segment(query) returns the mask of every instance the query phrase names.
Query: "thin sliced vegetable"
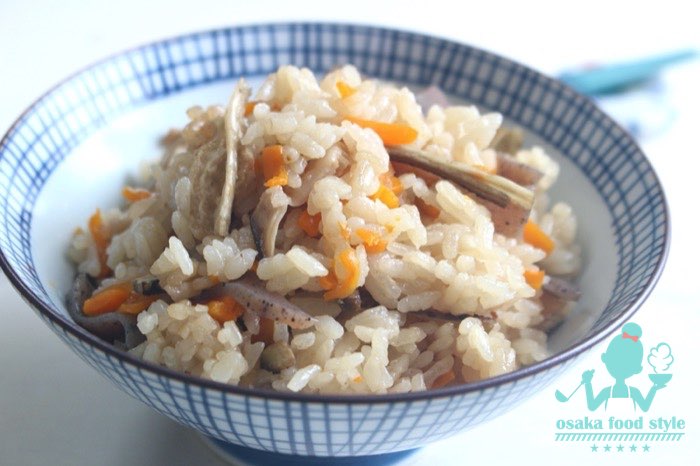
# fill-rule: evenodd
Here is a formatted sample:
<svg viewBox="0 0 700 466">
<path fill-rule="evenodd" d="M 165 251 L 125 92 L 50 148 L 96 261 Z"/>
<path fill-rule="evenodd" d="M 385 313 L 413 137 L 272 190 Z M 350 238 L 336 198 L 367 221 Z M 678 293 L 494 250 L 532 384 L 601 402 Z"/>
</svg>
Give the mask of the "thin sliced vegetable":
<svg viewBox="0 0 700 466">
<path fill-rule="evenodd" d="M 523 238 L 525 242 L 533 246 L 542 250 L 548 254 L 551 253 L 555 246 L 554 242 L 547 234 L 543 232 L 537 224 L 531 220 L 528 220 L 523 229 Z"/>
<path fill-rule="evenodd" d="M 110 274 L 110 270 L 107 264 L 107 248 L 109 244 L 109 239 L 103 223 L 100 210 L 98 208 L 90 218 L 88 223 L 88 227 L 94 242 L 97 250 L 98 259 L 100 264 L 100 272 L 98 278 L 103 278 Z"/>
<path fill-rule="evenodd" d="M 263 175 L 266 181 L 265 186 L 269 188 L 275 186 L 286 186 L 288 182 L 288 176 L 283 155 L 283 149 L 281 145 L 272 145 L 264 148 L 262 152 L 262 165 Z"/>
<path fill-rule="evenodd" d="M 389 123 L 348 116 L 345 119 L 364 128 L 368 128 L 375 131 L 386 145 L 398 145 L 409 144 L 415 141 L 418 134 L 416 130 L 407 125 L 396 123 Z"/>
<path fill-rule="evenodd" d="M 382 236 L 369 229 L 363 228 L 359 228 L 355 230 L 356 235 L 361 239 L 365 247 L 365 250 L 369 253 L 376 253 L 383 252 L 387 246 L 387 242 L 380 237 Z"/>
<path fill-rule="evenodd" d="M 538 290 L 542 287 L 545 275 L 545 271 L 535 268 L 525 270 L 523 274 L 526 282 L 530 285 L 533 289 Z"/>
<path fill-rule="evenodd" d="M 336 82 L 336 87 L 339 93 L 341 98 L 343 98 L 343 99 L 352 95 L 356 92 L 356 88 L 355 88 L 351 86 L 347 83 L 344 81 L 340 80 Z"/>
<path fill-rule="evenodd" d="M 84 301 L 83 306 L 83 313 L 88 316 L 93 316 L 115 311 L 128 299 L 131 293 L 131 283 L 120 283 L 104 289 Z"/>
<path fill-rule="evenodd" d="M 431 386 L 434 389 L 442 387 L 447 385 L 455 379 L 455 374 L 453 370 L 449 370 L 449 371 L 444 373 L 437 377 Z"/>
<path fill-rule="evenodd" d="M 321 214 L 319 213 L 312 216 L 305 210 L 303 210 L 297 221 L 297 225 L 308 235 L 311 237 L 316 237 L 320 235 L 320 230 Z"/>
<path fill-rule="evenodd" d="M 275 321 L 269 318 L 261 317 L 259 327 L 259 332 L 251 337 L 251 343 L 261 342 L 260 341 L 264 342 L 266 346 L 273 344 L 274 327 Z"/>
<path fill-rule="evenodd" d="M 282 295 L 266 290 L 264 282 L 249 276 L 224 284 L 220 291 L 221 294 L 231 296 L 247 310 L 263 318 L 271 319 L 277 322 L 285 324 L 294 329 L 303 329 L 311 327 L 317 320 L 298 306 L 292 303 Z"/>
<path fill-rule="evenodd" d="M 387 147 L 393 165 L 398 173 L 411 172 L 422 178 L 428 183 L 432 183 L 439 179 L 447 180 L 480 198 L 479 202 L 487 208 L 490 212 L 496 231 L 507 236 L 517 236 L 529 217 L 534 200 L 534 192 L 510 180 L 500 176 L 490 174 L 461 162 L 444 160 L 429 153 L 407 149 L 402 147 Z"/>
<path fill-rule="evenodd" d="M 119 348 L 126 350 L 132 349 L 145 340 L 145 336 L 138 330 L 136 316 L 115 312 L 92 316 L 85 315 L 82 309 L 85 301 L 93 294 L 94 288 L 93 280 L 86 273 L 79 273 L 76 277 L 71 290 L 67 297 L 67 311 L 76 323 L 101 339 L 115 345 Z"/>
<path fill-rule="evenodd" d="M 208 310 L 208 314 L 221 325 L 228 321 L 235 320 L 242 316 L 246 309 L 232 297 L 226 295 L 212 300 L 207 303 Z"/>
<path fill-rule="evenodd" d="M 149 198 L 152 194 L 148 190 L 137 188 L 132 188 L 127 186 L 123 188 L 122 193 L 123 197 L 129 202 L 137 202 L 137 201 Z"/>
<path fill-rule="evenodd" d="M 334 271 L 336 277 L 345 277 L 342 281 L 338 281 L 335 287 L 324 293 L 324 299 L 327 301 L 345 298 L 354 292 L 358 285 L 360 273 L 359 261 L 353 248 L 349 248 L 336 255 L 334 262 Z"/>
</svg>

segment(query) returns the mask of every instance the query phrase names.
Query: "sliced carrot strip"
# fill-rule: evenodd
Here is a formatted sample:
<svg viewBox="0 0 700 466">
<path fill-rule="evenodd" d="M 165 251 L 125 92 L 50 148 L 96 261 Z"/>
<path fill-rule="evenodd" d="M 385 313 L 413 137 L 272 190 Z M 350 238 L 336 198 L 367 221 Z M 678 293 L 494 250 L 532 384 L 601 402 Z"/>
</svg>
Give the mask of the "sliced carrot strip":
<svg viewBox="0 0 700 466">
<path fill-rule="evenodd" d="M 311 237 L 316 237 L 319 235 L 320 231 L 321 214 L 319 213 L 312 216 L 305 210 L 303 210 L 297 221 L 297 225 L 308 235 Z"/>
<path fill-rule="evenodd" d="M 548 254 L 554 249 L 555 243 L 547 234 L 543 232 L 537 224 L 530 220 L 528 220 L 523 229 L 523 238 L 525 242 L 544 251 Z"/>
<path fill-rule="evenodd" d="M 416 197 L 414 202 L 418 209 L 421 214 L 431 219 L 435 219 L 439 217 L 441 210 L 437 207 L 429 204 L 420 198 Z"/>
<path fill-rule="evenodd" d="M 407 125 L 396 123 L 389 123 L 371 120 L 367 120 L 351 116 L 347 116 L 347 120 L 364 128 L 368 128 L 375 131 L 386 145 L 399 145 L 412 143 L 416 139 L 418 134 L 416 130 Z"/>
<path fill-rule="evenodd" d="M 355 383 L 359 383 L 363 381 L 363 379 L 362 375 L 358 375 L 351 380 Z"/>
<path fill-rule="evenodd" d="M 319 278 L 319 284 L 324 290 L 328 291 L 336 287 L 338 283 L 337 277 L 335 276 L 334 272 L 330 271 L 327 275 Z"/>
<path fill-rule="evenodd" d="M 365 247 L 365 250 L 369 253 L 376 253 L 383 252 L 387 246 L 387 242 L 382 239 L 380 235 L 373 231 L 369 229 L 359 228 L 354 231 L 362 241 Z"/>
<path fill-rule="evenodd" d="M 134 202 L 145 199 L 151 196 L 151 194 L 148 190 L 137 188 L 132 188 L 127 186 L 122 189 L 122 194 L 125 199 L 130 202 Z"/>
<path fill-rule="evenodd" d="M 442 374 L 436 378 L 431 387 L 432 389 L 439 388 L 445 386 L 451 382 L 455 379 L 455 374 L 453 370 L 451 370 Z"/>
<path fill-rule="evenodd" d="M 272 145 L 264 148 L 262 152 L 262 167 L 263 175 L 266 181 L 265 186 L 269 188 L 275 186 L 286 186 L 288 181 L 288 175 L 286 169 L 281 145 Z"/>
<path fill-rule="evenodd" d="M 545 271 L 536 268 L 532 268 L 534 269 L 529 269 L 525 270 L 523 274 L 526 282 L 535 290 L 539 290 L 542 286 L 545 275 Z"/>
<path fill-rule="evenodd" d="M 260 319 L 259 328 L 260 326 L 259 332 L 251 337 L 251 342 L 254 343 L 261 341 L 267 346 L 274 342 L 273 338 L 274 332 L 274 320 L 262 317 Z"/>
<path fill-rule="evenodd" d="M 99 279 L 109 275 L 110 270 L 107 264 L 107 248 L 109 243 L 109 239 L 103 224 L 101 214 L 98 208 L 88 221 L 88 227 L 96 247 L 99 261 L 101 269 L 100 270 Z"/>
<path fill-rule="evenodd" d="M 231 296 L 223 296 L 223 297 L 211 300 L 207 304 L 208 310 L 208 314 L 221 325 L 228 321 L 235 320 L 239 318 L 244 312 L 246 309 Z"/>
<path fill-rule="evenodd" d="M 324 293 L 324 299 L 327 301 L 344 298 L 350 295 L 358 286 L 360 273 L 359 262 L 354 249 L 348 248 L 337 254 L 334 260 L 334 269 L 336 277 L 341 276 L 346 277 L 333 288 Z M 341 271 L 345 273 L 340 274 Z"/>
<path fill-rule="evenodd" d="M 160 297 L 156 295 L 148 296 L 133 292 L 132 291 L 128 298 L 117 309 L 118 312 L 135 315 L 138 314 L 149 307 L 154 302 Z"/>
<path fill-rule="evenodd" d="M 109 287 L 102 290 L 85 300 L 83 304 L 83 313 L 88 316 L 93 316 L 115 311 L 128 299 L 131 293 L 131 283 L 121 283 Z"/>
<path fill-rule="evenodd" d="M 356 88 L 355 88 L 351 86 L 347 83 L 341 80 L 340 80 L 336 82 L 336 87 L 339 93 L 341 98 L 345 98 L 350 96 L 356 92 Z"/>
<path fill-rule="evenodd" d="M 399 200 L 396 194 L 390 189 L 386 185 L 381 184 L 378 190 L 373 194 L 369 197 L 373 200 L 378 200 L 385 204 L 388 208 L 395 208 L 399 206 Z"/>
</svg>

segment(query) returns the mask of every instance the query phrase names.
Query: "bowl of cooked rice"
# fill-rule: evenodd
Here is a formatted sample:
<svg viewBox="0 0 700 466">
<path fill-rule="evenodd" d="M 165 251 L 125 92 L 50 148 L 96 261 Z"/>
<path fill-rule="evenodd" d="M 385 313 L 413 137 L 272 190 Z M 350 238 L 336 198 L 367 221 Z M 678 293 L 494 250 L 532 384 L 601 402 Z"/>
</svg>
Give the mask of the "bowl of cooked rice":
<svg viewBox="0 0 700 466">
<path fill-rule="evenodd" d="M 220 450 L 232 454 L 245 448 L 277 454 L 326 457 L 379 455 L 411 449 L 455 434 L 501 414 L 547 386 L 580 357 L 619 328 L 644 301 L 661 273 L 669 244 L 668 208 L 658 178 L 634 140 L 590 101 L 559 82 L 513 62 L 469 46 L 419 34 L 364 26 L 325 24 L 274 24 L 226 28 L 173 38 L 118 54 L 73 75 L 45 94 L 20 117 L 0 143 L 0 261 L 4 272 L 45 323 L 82 359 L 124 391 L 174 420 L 196 429 Z"/>
</svg>

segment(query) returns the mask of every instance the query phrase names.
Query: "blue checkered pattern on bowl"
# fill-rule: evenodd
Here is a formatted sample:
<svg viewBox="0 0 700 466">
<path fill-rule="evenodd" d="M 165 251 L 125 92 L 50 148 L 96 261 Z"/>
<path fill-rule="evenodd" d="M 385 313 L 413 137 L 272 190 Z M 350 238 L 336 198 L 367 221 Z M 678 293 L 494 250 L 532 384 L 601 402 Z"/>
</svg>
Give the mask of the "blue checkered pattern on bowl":
<svg viewBox="0 0 700 466">
<path fill-rule="evenodd" d="M 668 215 L 663 192 L 650 164 L 629 136 L 585 98 L 566 87 L 530 69 L 469 46 L 407 32 L 359 26 L 319 24 L 275 24 L 222 29 L 174 38 L 122 53 L 81 71 L 46 94 L 23 114 L 2 141 L 0 148 L 0 239 L 2 268 L 42 318 L 81 358 L 128 393 L 166 415 L 211 436 L 253 448 L 284 453 L 325 456 L 368 455 L 408 449 L 443 438 L 498 415 L 549 384 L 584 351 L 611 333 L 634 311 L 649 292 L 661 270 L 668 245 Z M 599 192 L 613 220 L 618 267 L 612 297 L 586 337 L 573 348 L 534 366 L 479 383 L 420 394 L 376 396 L 358 398 L 266 393 L 199 380 L 136 359 L 109 347 L 67 320 L 53 305 L 36 271 L 32 251 L 32 212 L 38 195 L 56 167 L 81 141 L 111 120 L 143 104 L 206 84 L 246 76 L 264 75 L 287 63 L 322 72 L 342 63 L 352 63 L 369 76 L 419 85 L 436 84 L 448 93 L 503 114 L 554 146 L 579 167 Z"/>
</svg>

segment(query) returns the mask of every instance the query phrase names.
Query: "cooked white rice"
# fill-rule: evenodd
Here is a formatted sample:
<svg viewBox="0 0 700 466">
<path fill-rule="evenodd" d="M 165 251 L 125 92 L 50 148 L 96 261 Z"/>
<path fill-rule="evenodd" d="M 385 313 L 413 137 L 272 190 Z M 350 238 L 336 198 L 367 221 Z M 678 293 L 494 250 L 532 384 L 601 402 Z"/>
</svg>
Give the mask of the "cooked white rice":
<svg viewBox="0 0 700 466">
<path fill-rule="evenodd" d="M 580 250 L 575 242 L 576 222 L 570 207 L 562 202 L 549 207 L 546 192 L 557 178 L 560 166 L 539 147 L 518 151 L 516 159 L 544 173 L 536 188 L 536 202 L 531 217 L 553 240 L 556 248 L 549 254 L 519 239 L 496 234 L 489 210 L 444 179 L 432 185 L 410 172 L 399 176 L 402 187 L 397 208 L 372 199 L 392 165 L 379 135 L 343 118 L 347 116 L 407 125 L 418 131 L 409 147 L 492 171 L 497 161 L 490 144 L 503 119 L 496 113 L 481 114 L 474 106 L 421 109 L 411 91 L 362 78 L 353 66 L 343 66 L 318 81 L 310 71 L 286 65 L 268 77 L 252 100 L 258 102 L 246 117 L 239 146 L 238 177 L 233 208 L 234 226 L 226 237 L 207 231 L 195 206 L 217 204 L 221 192 L 190 178 L 205 146 L 223 147 L 225 107 L 190 107 L 187 126 L 164 137 L 165 152 L 161 160 L 145 169 L 142 185 L 151 195 L 101 215 L 109 240 L 106 263 L 113 272 L 99 284 L 101 288 L 153 273 L 167 293 L 138 315 L 138 327 L 147 340 L 131 351 L 143 359 L 220 382 L 293 391 L 324 393 L 378 393 L 420 391 L 432 387 L 438 378 L 465 383 L 505 373 L 547 357 L 541 292 L 530 286 L 522 274 L 534 266 L 553 274 L 572 275 L 578 271 Z M 259 317 L 247 311 L 240 320 L 217 323 L 199 298 L 202 291 L 236 279 L 254 273 L 270 291 L 284 295 L 317 319 L 312 327 L 301 331 L 276 322 L 272 341 L 286 345 L 294 355 L 294 364 L 277 372 L 260 368 L 265 343 L 254 338 L 260 327 Z M 270 187 L 274 205 L 288 206 L 272 256 L 259 259 L 249 217 L 266 187 L 254 164 L 266 146 L 281 144 L 288 179 L 285 187 Z M 364 287 L 379 305 L 347 317 L 335 300 L 324 301 L 322 279 L 334 272 L 341 280 L 348 272 L 338 265 L 337 256 L 349 248 L 359 267 L 355 288 Z M 80 271 L 98 277 L 101 267 L 96 245 L 89 232 L 77 231 L 68 252 Z M 303 210 L 312 216 L 320 214 L 320 237 L 311 237 L 297 225 Z M 358 230 L 373 231 L 387 245 L 381 252 L 369 252 Z M 463 317 L 455 321 L 418 317 L 413 313 L 430 309 Z M 437 218 L 427 217 L 417 208 L 417 200 L 437 208 Z M 343 99 L 337 87 L 340 80 L 355 91 Z"/>
</svg>

